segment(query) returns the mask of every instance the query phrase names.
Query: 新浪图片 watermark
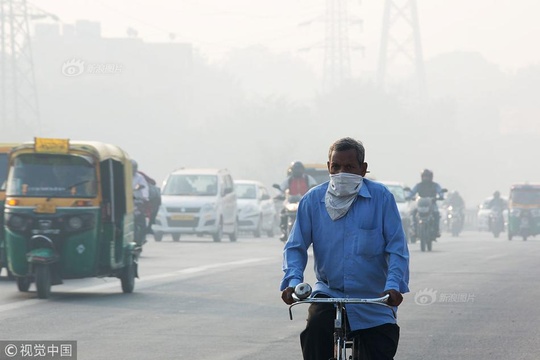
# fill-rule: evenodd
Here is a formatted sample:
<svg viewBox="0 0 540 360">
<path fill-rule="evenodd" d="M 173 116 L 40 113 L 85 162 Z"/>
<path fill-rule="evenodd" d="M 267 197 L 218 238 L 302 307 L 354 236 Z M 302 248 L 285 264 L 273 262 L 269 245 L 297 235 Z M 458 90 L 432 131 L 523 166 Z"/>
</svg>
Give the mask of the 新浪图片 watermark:
<svg viewBox="0 0 540 360">
<path fill-rule="evenodd" d="M 446 292 L 439 292 L 436 290 L 426 288 L 417 292 L 416 293 L 414 299 L 415 303 L 422 306 L 434 304 L 435 302 L 444 303 L 465 303 L 474 302 L 475 298 L 475 295 L 470 293 Z"/>
<path fill-rule="evenodd" d="M 84 74 L 99 75 L 111 75 L 120 74 L 123 69 L 122 65 L 117 63 L 88 63 L 81 59 L 74 58 L 64 62 L 61 70 L 63 75 L 70 77 L 76 77 Z"/>
<path fill-rule="evenodd" d="M 30 340 L 8 341 L 0 340 L 0 359 L 22 360 L 29 359 L 51 360 L 55 359 L 76 360 L 77 358 L 77 341 L 44 341 Z"/>
</svg>

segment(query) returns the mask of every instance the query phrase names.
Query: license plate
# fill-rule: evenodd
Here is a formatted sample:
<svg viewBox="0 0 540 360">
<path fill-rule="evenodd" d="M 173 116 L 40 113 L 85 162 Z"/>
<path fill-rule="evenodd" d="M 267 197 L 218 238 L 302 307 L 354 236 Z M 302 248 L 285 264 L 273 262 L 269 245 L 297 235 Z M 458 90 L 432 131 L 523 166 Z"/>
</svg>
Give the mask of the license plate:
<svg viewBox="0 0 540 360">
<path fill-rule="evenodd" d="M 188 214 L 174 214 L 170 216 L 170 219 L 173 220 L 181 221 L 181 220 L 185 221 L 188 220 L 192 220 L 194 219 L 194 215 Z"/>
<path fill-rule="evenodd" d="M 54 204 L 50 203 L 44 203 L 42 204 L 38 204 L 36 207 L 34 211 L 37 213 L 44 213 L 49 214 L 56 213 L 56 207 Z"/>
</svg>

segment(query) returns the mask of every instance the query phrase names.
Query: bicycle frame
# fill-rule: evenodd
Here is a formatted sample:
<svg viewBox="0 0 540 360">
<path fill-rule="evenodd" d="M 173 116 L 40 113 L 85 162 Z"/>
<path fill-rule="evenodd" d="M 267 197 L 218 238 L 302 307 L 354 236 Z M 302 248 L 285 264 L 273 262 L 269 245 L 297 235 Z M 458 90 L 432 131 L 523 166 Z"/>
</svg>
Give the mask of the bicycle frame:
<svg viewBox="0 0 540 360">
<path fill-rule="evenodd" d="M 391 309 L 395 318 L 396 315 L 394 309 L 386 303 L 389 298 L 389 294 L 382 297 L 369 299 L 355 298 L 308 298 L 301 300 L 299 300 L 289 306 L 289 311 L 290 319 L 293 320 L 292 311 L 292 307 L 300 304 L 325 303 L 333 303 L 336 307 L 336 313 L 334 323 L 334 356 L 332 360 L 347 360 L 347 349 L 352 347 L 352 354 L 350 359 L 355 360 L 359 360 L 357 352 L 354 347 L 354 341 L 347 338 L 347 328 L 344 316 L 345 304 L 373 304 L 387 307 Z"/>
</svg>

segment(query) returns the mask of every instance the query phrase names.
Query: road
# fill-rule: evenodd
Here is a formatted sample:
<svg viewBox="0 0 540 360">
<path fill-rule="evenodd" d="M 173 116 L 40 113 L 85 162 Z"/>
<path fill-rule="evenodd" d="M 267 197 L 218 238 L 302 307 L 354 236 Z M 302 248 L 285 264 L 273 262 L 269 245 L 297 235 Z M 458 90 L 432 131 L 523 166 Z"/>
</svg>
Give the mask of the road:
<svg viewBox="0 0 540 360">
<path fill-rule="evenodd" d="M 213 243 L 210 238 L 185 237 L 179 242 L 172 242 L 170 237 L 159 243 L 151 241 L 146 245 L 140 261 L 140 275 L 133 294 L 122 294 L 119 280 L 113 278 L 72 280 L 54 287 L 51 299 L 37 300 L 34 287 L 27 293 L 18 293 L 15 283 L 4 278 L 0 279 L 0 340 L 77 340 L 78 360 L 145 359 L 252 360 L 301 359 L 298 336 L 304 325 L 307 308 L 295 307 L 295 320 L 289 321 L 287 306 L 281 302 L 278 288 L 281 277 L 281 253 L 283 245 L 277 238 L 255 238 L 241 236 L 237 242 Z M 540 310 L 535 301 L 540 298 L 540 289 L 536 286 L 539 277 L 540 239 L 518 240 L 495 239 L 487 233 L 467 232 L 456 239 L 444 234 L 431 253 L 421 253 L 418 244 L 411 244 L 411 292 L 407 294 L 399 312 L 401 336 L 397 359 L 532 359 L 537 359 L 540 352 L 538 319 Z M 314 282 L 310 263 L 306 272 L 306 280 Z"/>
</svg>

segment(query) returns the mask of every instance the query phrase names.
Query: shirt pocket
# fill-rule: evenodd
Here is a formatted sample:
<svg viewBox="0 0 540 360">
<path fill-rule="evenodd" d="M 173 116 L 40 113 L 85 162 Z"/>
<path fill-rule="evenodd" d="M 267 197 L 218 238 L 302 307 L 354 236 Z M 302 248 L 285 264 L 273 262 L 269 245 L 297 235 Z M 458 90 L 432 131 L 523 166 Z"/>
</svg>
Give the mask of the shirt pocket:
<svg viewBox="0 0 540 360">
<path fill-rule="evenodd" d="M 379 255 L 384 252 L 384 240 L 381 233 L 379 229 L 365 230 L 367 229 L 358 229 L 358 233 L 354 237 L 354 244 L 355 254 L 370 257 Z"/>
</svg>

